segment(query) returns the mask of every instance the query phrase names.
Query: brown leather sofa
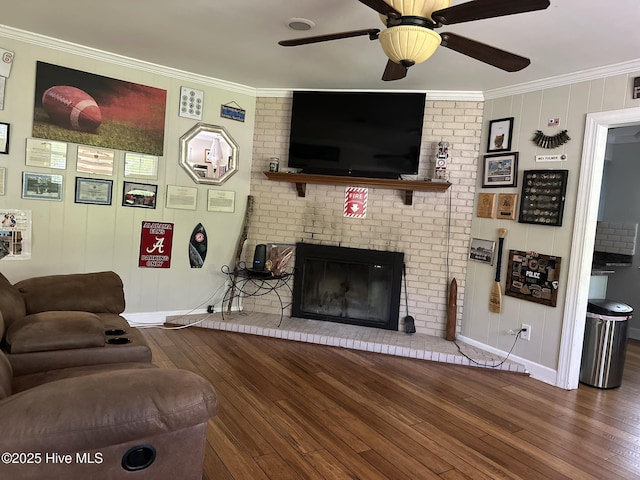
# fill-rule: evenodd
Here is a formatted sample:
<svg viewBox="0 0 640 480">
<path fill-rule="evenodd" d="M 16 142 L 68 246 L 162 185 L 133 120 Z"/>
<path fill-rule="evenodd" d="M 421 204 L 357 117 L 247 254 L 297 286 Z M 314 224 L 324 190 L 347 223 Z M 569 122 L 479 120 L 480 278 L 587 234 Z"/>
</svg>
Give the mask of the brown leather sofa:
<svg viewBox="0 0 640 480">
<path fill-rule="evenodd" d="M 216 415 L 218 407 L 215 391 L 208 381 L 189 371 L 159 369 L 150 364 L 113 364 L 97 367 L 78 367 L 48 372 L 47 376 L 13 377 L 7 357 L 0 352 L 0 478 L 16 480 L 130 479 L 149 480 L 201 480 L 208 419 Z"/>
<path fill-rule="evenodd" d="M 0 352 L 0 477 L 14 480 L 43 479 L 80 479 L 201 480 L 208 419 L 217 414 L 218 405 L 215 390 L 207 380 L 189 371 L 160 369 L 150 363 L 150 351 L 143 338 L 118 315 L 124 307 L 121 282 L 113 272 L 46 277 L 18 282 L 13 289 L 7 280 L 0 277 L 0 336 L 11 353 Z M 125 328 L 132 344 L 110 345 L 104 329 Z M 12 321 L 7 328 L 3 319 L 5 310 Z M 38 333 L 56 338 L 39 340 Z M 19 298 L 24 300 L 24 310 L 20 305 Z M 77 316 L 74 312 L 91 314 Z"/>
<path fill-rule="evenodd" d="M 91 273 L 43 276 L 26 279 L 13 285 L 0 273 L 0 310 L 3 314 L 7 330 L 3 338 L 3 347 L 16 376 L 40 371 L 87 365 L 129 362 L 151 362 L 151 351 L 142 334 L 134 328 L 120 315 L 126 309 L 122 279 L 114 272 Z"/>
</svg>

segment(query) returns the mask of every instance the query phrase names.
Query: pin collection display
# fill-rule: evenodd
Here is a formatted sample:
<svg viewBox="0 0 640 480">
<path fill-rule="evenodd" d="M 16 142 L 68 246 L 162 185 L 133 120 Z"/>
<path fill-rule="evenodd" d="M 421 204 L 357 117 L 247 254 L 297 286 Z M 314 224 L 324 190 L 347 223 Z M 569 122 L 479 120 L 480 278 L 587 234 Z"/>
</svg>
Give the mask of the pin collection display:
<svg viewBox="0 0 640 480">
<path fill-rule="evenodd" d="M 553 136 L 545 135 L 541 130 L 537 130 L 534 135 L 533 141 L 538 146 L 542 148 L 549 149 L 553 149 L 558 147 L 566 143 L 571 139 L 568 135 L 566 129 Z"/>
</svg>

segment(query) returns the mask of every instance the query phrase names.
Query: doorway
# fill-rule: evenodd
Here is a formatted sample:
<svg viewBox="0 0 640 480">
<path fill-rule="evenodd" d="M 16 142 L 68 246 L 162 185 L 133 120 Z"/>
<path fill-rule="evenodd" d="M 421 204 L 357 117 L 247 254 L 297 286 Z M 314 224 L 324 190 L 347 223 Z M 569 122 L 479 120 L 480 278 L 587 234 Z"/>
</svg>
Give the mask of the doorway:
<svg viewBox="0 0 640 480">
<path fill-rule="evenodd" d="M 626 126 L 640 123 L 640 108 L 631 108 L 587 115 L 579 182 L 568 276 L 564 318 L 556 382 L 557 386 L 567 389 L 574 389 L 578 387 L 583 340 L 596 227 L 608 133 L 610 128 Z"/>
</svg>

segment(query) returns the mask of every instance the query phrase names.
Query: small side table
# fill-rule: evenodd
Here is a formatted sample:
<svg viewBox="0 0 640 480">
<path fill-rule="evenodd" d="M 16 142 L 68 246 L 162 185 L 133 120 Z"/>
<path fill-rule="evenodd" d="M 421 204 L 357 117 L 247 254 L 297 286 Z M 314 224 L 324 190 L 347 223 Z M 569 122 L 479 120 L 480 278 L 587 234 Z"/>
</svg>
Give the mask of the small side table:
<svg viewBox="0 0 640 480">
<path fill-rule="evenodd" d="M 245 268 L 240 268 L 231 270 L 226 266 L 221 269 L 229 277 L 229 286 L 222 300 L 222 317 L 224 321 L 225 303 L 230 311 L 234 299 L 236 299 L 239 308 L 241 298 L 264 296 L 272 293 L 276 295 L 280 304 L 281 312 L 280 319 L 277 326 L 280 327 L 284 316 L 284 310 L 291 304 L 284 304 L 280 291 L 283 288 L 287 288 L 292 296 L 292 289 L 289 283 L 290 279 L 293 277 L 293 273 L 286 272 L 279 275 L 273 275 L 269 272 L 258 272 Z"/>
</svg>

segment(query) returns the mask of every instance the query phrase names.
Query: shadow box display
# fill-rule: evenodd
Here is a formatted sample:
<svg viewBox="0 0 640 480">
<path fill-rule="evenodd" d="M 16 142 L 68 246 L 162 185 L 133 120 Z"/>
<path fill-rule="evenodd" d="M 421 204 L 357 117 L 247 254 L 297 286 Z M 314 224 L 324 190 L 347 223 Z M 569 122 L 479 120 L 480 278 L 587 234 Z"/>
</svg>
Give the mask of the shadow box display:
<svg viewBox="0 0 640 480">
<path fill-rule="evenodd" d="M 524 223 L 554 226 L 561 226 L 562 224 L 568 175 L 568 170 L 526 170 L 523 175 L 519 219 L 519 223 Z"/>
<path fill-rule="evenodd" d="M 558 280 L 560 275 L 561 257 L 547 255 L 534 252 L 528 252 L 509 249 L 507 279 L 505 291 L 506 295 L 553 307 L 556 306 L 559 283 Z"/>
</svg>

